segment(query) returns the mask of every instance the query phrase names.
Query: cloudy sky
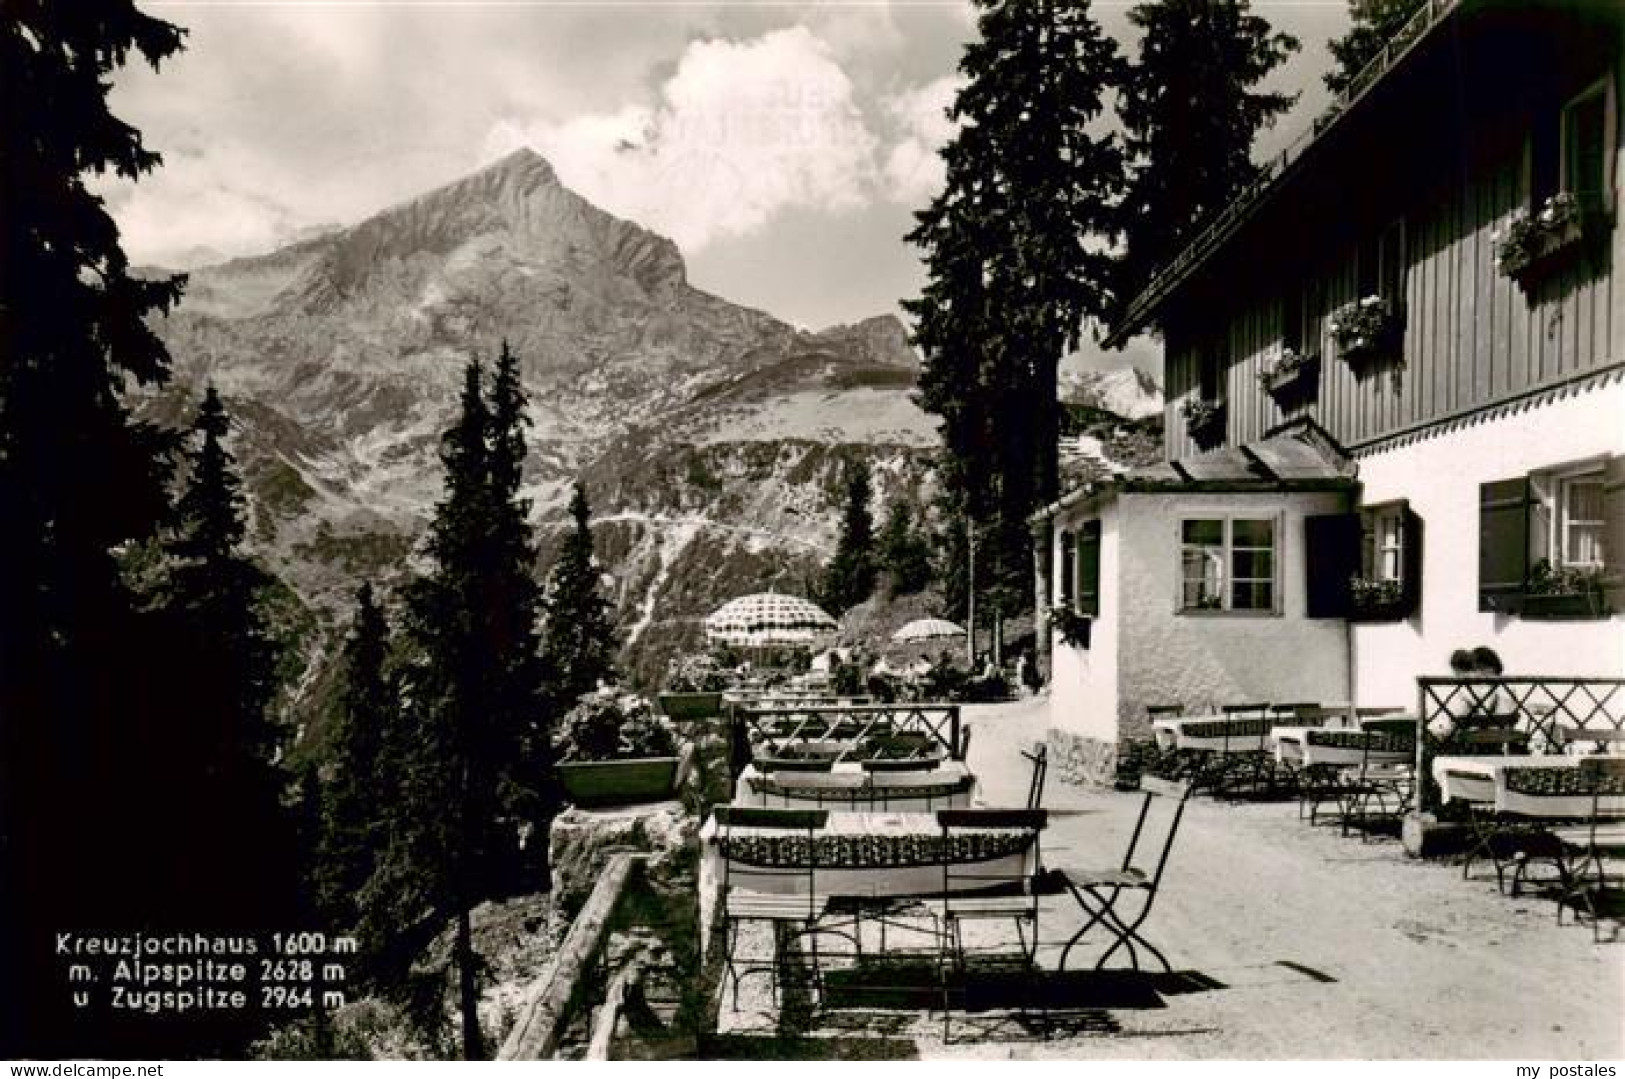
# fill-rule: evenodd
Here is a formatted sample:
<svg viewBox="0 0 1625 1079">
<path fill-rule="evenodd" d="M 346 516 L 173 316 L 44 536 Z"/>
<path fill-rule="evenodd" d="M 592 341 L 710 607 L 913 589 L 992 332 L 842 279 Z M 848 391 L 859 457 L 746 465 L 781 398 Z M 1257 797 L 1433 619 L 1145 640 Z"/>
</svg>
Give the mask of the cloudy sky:
<svg viewBox="0 0 1625 1079">
<path fill-rule="evenodd" d="M 163 170 L 138 185 L 105 188 L 133 260 L 183 267 L 271 249 L 320 227 L 347 223 L 469 173 L 522 145 L 543 152 L 567 184 L 601 206 L 676 239 L 698 286 L 812 329 L 894 310 L 922 280 L 916 252 L 900 238 L 942 181 L 935 149 L 952 134 L 942 114 L 956 87 L 955 67 L 974 22 L 963 0 L 845 0 L 815 4 L 738 0 L 145 0 L 142 8 L 189 29 L 188 48 L 156 74 L 134 63 L 118 79 L 113 108 L 166 157 Z M 1298 108 L 1265 141 L 1266 150 L 1295 135 L 1326 100 L 1318 77 L 1328 64 L 1324 43 L 1346 26 L 1343 0 L 1255 1 L 1254 9 L 1303 41 L 1302 52 L 1276 79 L 1283 88 L 1304 90 Z M 1094 4 L 1107 33 L 1131 44 L 1126 3 Z M 1147 345 L 1098 362 L 1155 364 Z"/>
</svg>

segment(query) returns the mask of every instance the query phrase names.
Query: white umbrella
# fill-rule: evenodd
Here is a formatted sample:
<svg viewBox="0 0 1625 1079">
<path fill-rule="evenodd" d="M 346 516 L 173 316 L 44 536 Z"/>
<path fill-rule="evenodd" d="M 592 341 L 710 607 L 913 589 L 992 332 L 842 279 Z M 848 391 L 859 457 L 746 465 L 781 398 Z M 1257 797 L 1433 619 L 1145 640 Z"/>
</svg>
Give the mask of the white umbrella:
<svg viewBox="0 0 1625 1079">
<path fill-rule="evenodd" d="M 941 619 L 928 618 L 910 621 L 893 634 L 892 641 L 898 643 L 913 643 L 937 640 L 942 640 L 965 636 L 965 630 L 957 624 Z"/>
<path fill-rule="evenodd" d="M 748 595 L 729 601 L 706 618 L 706 635 L 709 641 L 743 647 L 763 647 L 789 645 L 812 647 L 826 643 L 838 630 L 837 620 L 805 598 L 769 592 Z"/>
</svg>

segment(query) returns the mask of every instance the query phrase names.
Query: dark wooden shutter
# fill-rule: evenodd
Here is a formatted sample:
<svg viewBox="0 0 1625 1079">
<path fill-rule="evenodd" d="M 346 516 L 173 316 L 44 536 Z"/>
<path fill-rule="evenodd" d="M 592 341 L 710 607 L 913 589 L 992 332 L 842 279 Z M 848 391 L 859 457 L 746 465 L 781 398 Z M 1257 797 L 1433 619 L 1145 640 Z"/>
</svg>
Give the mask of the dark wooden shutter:
<svg viewBox="0 0 1625 1079">
<path fill-rule="evenodd" d="M 1521 609 L 1528 571 L 1529 485 L 1527 477 L 1481 484 L 1479 535 L 1479 610 L 1514 614 Z"/>
<path fill-rule="evenodd" d="M 1610 609 L 1615 612 L 1625 610 L 1625 456 L 1614 456 L 1607 461 L 1605 471 L 1604 502 L 1604 590 Z"/>
<path fill-rule="evenodd" d="M 1064 607 L 1072 605 L 1075 595 L 1075 546 L 1074 533 L 1065 530 L 1060 536 L 1059 605 Z"/>
<path fill-rule="evenodd" d="M 1359 513 L 1308 516 L 1304 520 L 1308 618 L 1345 618 L 1351 613 L 1350 578 L 1361 572 L 1362 525 Z"/>
<path fill-rule="evenodd" d="M 1423 520 L 1407 504 L 1403 510 L 1402 597 L 1405 615 L 1414 614 L 1420 607 L 1422 598 L 1424 530 Z"/>
<path fill-rule="evenodd" d="M 1096 519 L 1084 523 L 1077 538 L 1077 608 L 1080 613 L 1092 616 L 1099 616 L 1101 522 Z"/>
</svg>

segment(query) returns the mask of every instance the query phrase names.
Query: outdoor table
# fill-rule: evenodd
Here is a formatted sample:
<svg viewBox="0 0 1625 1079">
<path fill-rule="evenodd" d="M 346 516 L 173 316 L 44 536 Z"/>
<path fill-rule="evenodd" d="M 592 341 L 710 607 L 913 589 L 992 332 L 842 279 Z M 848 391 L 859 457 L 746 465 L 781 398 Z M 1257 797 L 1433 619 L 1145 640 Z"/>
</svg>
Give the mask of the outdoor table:
<svg viewBox="0 0 1625 1079">
<path fill-rule="evenodd" d="M 971 806 L 976 787 L 975 775 L 960 761 L 945 760 L 928 771 L 893 772 L 865 770 L 858 761 L 839 761 L 827 772 L 772 771 L 748 765 L 737 782 L 733 800 L 735 805 L 775 808 L 825 808 L 859 811 L 930 811 L 939 808 L 965 808 Z"/>
<path fill-rule="evenodd" d="M 1316 766 L 1357 768 L 1363 765 L 1398 765 L 1411 763 L 1415 757 L 1414 739 L 1380 730 L 1308 729 L 1301 741 L 1301 765 L 1306 768 Z"/>
<path fill-rule="evenodd" d="M 1441 802 L 1460 800 L 1466 802 L 1495 803 L 1497 788 L 1502 785 L 1501 775 L 1509 767 L 1528 768 L 1577 769 L 1580 757 L 1554 755 L 1532 756 L 1509 756 L 1495 755 L 1473 756 L 1441 755 L 1433 758 L 1431 772 L 1440 790 Z"/>
<path fill-rule="evenodd" d="M 703 932 L 708 936 L 724 876 L 724 857 L 746 866 L 805 865 L 810 855 L 816 858 L 815 886 L 818 892 L 834 897 L 885 898 L 942 896 L 945 886 L 944 855 L 958 864 L 977 864 L 989 874 L 1032 877 L 1037 871 L 1037 847 L 1031 830 L 993 828 L 957 831 L 945 847 L 943 831 L 934 813 L 916 812 L 871 813 L 830 811 L 826 826 L 813 835 L 813 852 L 808 852 L 806 832 L 769 828 L 733 827 L 728 851 L 724 852 L 714 816 L 701 829 L 700 903 Z M 753 879 L 792 895 L 806 884 L 804 878 L 788 875 L 772 881 Z"/>
</svg>

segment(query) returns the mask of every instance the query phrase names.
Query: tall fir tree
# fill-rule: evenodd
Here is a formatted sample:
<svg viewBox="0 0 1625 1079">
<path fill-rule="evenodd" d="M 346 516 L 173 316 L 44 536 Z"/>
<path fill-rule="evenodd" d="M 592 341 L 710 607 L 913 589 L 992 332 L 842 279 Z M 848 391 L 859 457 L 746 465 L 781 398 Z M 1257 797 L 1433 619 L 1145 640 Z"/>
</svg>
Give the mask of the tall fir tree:
<svg viewBox="0 0 1625 1079">
<path fill-rule="evenodd" d="M 1344 93 L 1364 68 L 1379 55 L 1384 47 L 1424 5 L 1425 0 L 1347 0 L 1351 26 L 1345 34 L 1326 43 L 1335 65 L 1323 77 L 1324 83 L 1335 96 Z"/>
<path fill-rule="evenodd" d="M 949 113 L 960 129 L 944 150 L 946 188 L 918 218 L 908 240 L 924 250 L 929 279 L 919 298 L 905 305 L 914 319 L 914 343 L 925 353 L 919 402 L 939 417 L 948 459 L 944 474 L 961 512 L 976 526 L 993 524 L 984 560 L 992 580 L 1023 581 L 1030 578 L 1030 545 L 1018 523 L 1059 493 L 1057 364 L 1077 344 L 1087 322 L 1107 313 L 1113 261 L 1107 248 L 1118 228 L 1116 202 L 1123 185 L 1122 153 L 1114 136 L 1098 132 L 1106 97 L 1119 82 L 1122 65 L 1115 46 L 1092 18 L 1088 4 L 1061 0 L 979 0 L 979 39 L 968 46 L 959 67 L 966 80 Z M 1022 589 L 1003 591 L 1019 607 Z"/>
<path fill-rule="evenodd" d="M 0 21 L 0 353 L 0 646 L 0 879 L 29 882 L 8 892 L 0 934 L 0 1055 L 94 1053 L 93 1018 L 69 1007 L 65 994 L 40 991 L 55 976 L 54 932 L 91 925 L 111 929 L 161 915 L 164 906 L 141 876 L 146 858 L 165 843 L 148 813 L 153 799 L 144 767 L 151 755 L 140 716 L 147 649 L 160 647 L 120 578 L 115 551 L 154 538 L 166 511 L 169 437 L 133 419 L 125 397 L 132 384 L 154 386 L 169 377 L 169 356 L 145 319 L 168 310 L 181 295 L 182 278 L 134 278 L 102 200 L 85 187 L 86 175 L 112 172 L 134 181 L 160 164 L 137 130 L 112 115 L 107 102 L 115 73 L 134 52 L 154 67 L 182 48 L 183 30 L 140 13 L 129 0 L 74 4 L 18 0 Z M 94 884 L 109 878 L 125 882 L 116 894 Z M 72 811 L 63 811 L 63 793 L 72 791 Z"/>
<path fill-rule="evenodd" d="M 871 472 L 866 459 L 854 458 L 846 465 L 842 485 L 842 515 L 835 552 L 826 569 L 824 580 L 819 592 L 822 601 L 837 615 L 866 600 L 873 592 L 877 568 L 873 520 L 869 505 L 872 494 Z"/>
<path fill-rule="evenodd" d="M 1273 32 L 1264 18 L 1251 14 L 1247 0 L 1153 0 L 1130 9 L 1129 20 L 1143 33 L 1137 59 L 1130 64 L 1117 105 L 1131 156 L 1131 178 L 1124 204 L 1125 239 L 1118 292 L 1121 302 L 1131 301 L 1157 269 L 1180 252 L 1206 220 L 1226 207 L 1258 174 L 1250 155 L 1256 136 L 1294 103 L 1296 94 L 1260 91 L 1255 88 L 1299 48 L 1291 34 Z"/>
<path fill-rule="evenodd" d="M 615 678 L 614 660 L 617 644 L 609 603 L 599 592 L 599 572 L 594 564 L 589 502 L 585 487 L 577 482 L 569 507 L 571 526 L 550 570 L 544 591 L 545 625 L 542 655 L 550 679 L 549 696 L 554 713 L 570 708 L 578 697 Z"/>
<path fill-rule="evenodd" d="M 915 525 L 909 503 L 898 497 L 890 506 L 878 541 L 878 562 L 889 578 L 889 587 L 892 595 L 905 595 L 919 592 L 929 584 L 932 574 L 930 546 Z"/>
<path fill-rule="evenodd" d="M 217 391 L 210 385 L 201 401 L 186 455 L 186 471 L 171 531 L 163 544 L 167 560 L 163 600 L 174 631 L 175 685 L 184 687 L 185 705 L 167 734 L 168 754 L 180 767 L 177 784 L 192 784 L 190 796 L 212 806 L 208 814 L 188 816 L 197 847 L 187 852 L 198 875 L 187 890 L 209 904 L 199 917 L 222 916 L 269 926 L 289 913 L 293 894 L 294 822 L 281 806 L 286 778 L 276 763 L 280 739 L 272 711 L 280 650 L 269 629 L 260 601 L 272 579 L 239 549 L 245 534 L 245 502 L 233 457 L 225 444 L 231 423 Z"/>
<path fill-rule="evenodd" d="M 379 784 L 388 776 L 384 748 L 399 705 L 386 668 L 390 648 L 388 624 L 369 583 L 358 588 L 353 623 L 342 648 L 340 688 L 333 717 L 331 775 L 321 796 L 320 833 L 316 862 L 318 907 L 332 925 L 350 930 L 362 921 L 358 897 L 372 874 L 386 834 L 388 798 L 380 798 Z"/>
</svg>

